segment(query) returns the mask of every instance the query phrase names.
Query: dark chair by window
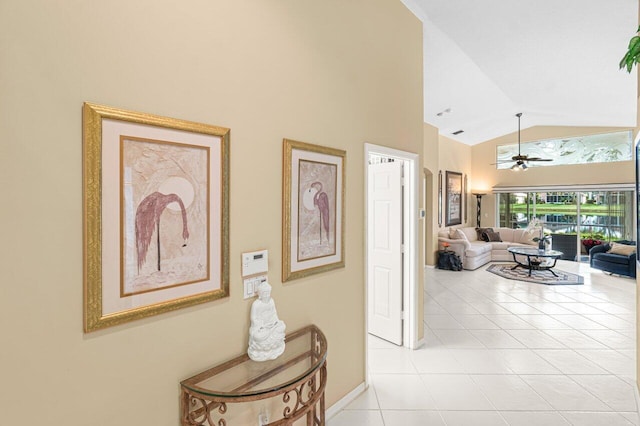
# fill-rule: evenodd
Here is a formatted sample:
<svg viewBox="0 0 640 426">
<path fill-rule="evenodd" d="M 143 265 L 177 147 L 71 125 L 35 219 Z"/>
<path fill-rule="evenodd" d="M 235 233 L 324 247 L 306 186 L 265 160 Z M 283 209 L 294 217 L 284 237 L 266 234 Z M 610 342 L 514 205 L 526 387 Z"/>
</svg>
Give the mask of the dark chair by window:
<svg viewBox="0 0 640 426">
<path fill-rule="evenodd" d="M 603 243 L 603 244 L 592 247 L 589 253 L 591 267 L 615 274 L 631 277 L 636 277 L 636 255 L 635 251 L 628 255 L 610 253 L 606 252 L 611 248 L 611 243 Z M 636 242 L 634 241 L 622 240 L 614 242 L 616 243 L 635 246 Z"/>
<path fill-rule="evenodd" d="M 557 250 L 563 253 L 561 259 L 565 260 L 576 261 L 577 253 L 577 234 L 551 234 L 552 246 L 554 250 Z"/>
</svg>

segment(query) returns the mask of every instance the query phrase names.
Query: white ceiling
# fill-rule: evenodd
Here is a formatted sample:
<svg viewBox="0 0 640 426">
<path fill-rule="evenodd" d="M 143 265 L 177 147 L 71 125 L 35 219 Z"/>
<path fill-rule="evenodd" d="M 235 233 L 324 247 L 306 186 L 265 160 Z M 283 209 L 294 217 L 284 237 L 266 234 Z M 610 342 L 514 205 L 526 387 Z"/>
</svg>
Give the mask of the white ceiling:
<svg viewBox="0 0 640 426">
<path fill-rule="evenodd" d="M 423 22 L 424 44 L 424 121 L 439 128 L 440 134 L 471 146 L 518 130 L 516 113 L 522 112 L 522 128 L 537 126 L 611 126 L 632 127 L 636 126 L 637 80 L 635 68 L 631 75 L 618 69 L 618 64 L 638 26 L 638 0 L 482 0 L 401 0 Z M 457 137 L 451 133 L 464 129 Z"/>
</svg>

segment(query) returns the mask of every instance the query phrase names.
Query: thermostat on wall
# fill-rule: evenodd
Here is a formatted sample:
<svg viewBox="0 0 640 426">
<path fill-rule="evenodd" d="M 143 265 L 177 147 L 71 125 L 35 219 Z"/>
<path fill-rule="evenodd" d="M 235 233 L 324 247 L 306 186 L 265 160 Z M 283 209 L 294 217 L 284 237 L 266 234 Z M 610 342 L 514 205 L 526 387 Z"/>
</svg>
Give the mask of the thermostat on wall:
<svg viewBox="0 0 640 426">
<path fill-rule="evenodd" d="M 245 277 L 268 272 L 268 250 L 260 250 L 262 251 L 248 252 L 242 254 L 242 276 Z"/>
</svg>

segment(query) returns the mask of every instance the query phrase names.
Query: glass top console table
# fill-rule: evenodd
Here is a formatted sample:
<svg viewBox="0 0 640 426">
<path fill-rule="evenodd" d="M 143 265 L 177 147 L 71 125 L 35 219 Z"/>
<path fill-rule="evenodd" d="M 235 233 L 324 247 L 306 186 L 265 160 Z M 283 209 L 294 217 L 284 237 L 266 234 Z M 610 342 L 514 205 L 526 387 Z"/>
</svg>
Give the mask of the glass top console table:
<svg viewBox="0 0 640 426">
<path fill-rule="evenodd" d="M 327 377 L 326 361 L 327 351 L 327 341 L 322 331 L 313 324 L 287 335 L 285 339 L 285 352 L 275 360 L 261 362 L 253 361 L 245 354 L 211 368 L 181 382 L 181 425 L 222 426 L 227 425 L 225 418 L 229 404 L 257 401 L 272 398 L 281 398 L 282 417 L 267 424 L 271 426 L 282 425 L 290 425 L 306 415 L 307 426 L 325 426 L 325 406 L 324 395 Z"/>
<path fill-rule="evenodd" d="M 562 252 L 555 250 L 545 250 L 532 247 L 510 247 L 506 250 L 511 253 L 516 264 L 511 270 L 521 267 L 529 270 L 529 275 L 530 277 L 533 270 L 547 271 L 551 272 L 554 276 L 558 277 L 558 275 L 552 270 L 556 265 L 557 260 L 564 254 Z M 526 261 L 522 261 L 522 257 L 518 258 L 518 256 L 522 256 L 526 257 Z"/>
</svg>

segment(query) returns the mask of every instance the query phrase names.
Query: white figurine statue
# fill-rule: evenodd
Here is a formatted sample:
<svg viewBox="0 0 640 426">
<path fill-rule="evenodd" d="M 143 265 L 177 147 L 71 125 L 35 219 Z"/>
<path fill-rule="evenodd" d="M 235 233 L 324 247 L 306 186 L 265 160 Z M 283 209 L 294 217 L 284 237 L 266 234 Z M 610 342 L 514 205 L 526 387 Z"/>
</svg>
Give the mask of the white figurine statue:
<svg viewBox="0 0 640 426">
<path fill-rule="evenodd" d="M 265 281 L 259 285 L 257 291 L 258 295 L 258 299 L 253 302 L 251 309 L 251 324 L 249 332 L 249 343 L 248 354 L 251 359 L 255 361 L 263 361 L 275 359 L 283 353 L 285 348 L 285 323 L 278 318 L 274 301 L 270 296 L 271 292 L 271 286 Z"/>
</svg>

